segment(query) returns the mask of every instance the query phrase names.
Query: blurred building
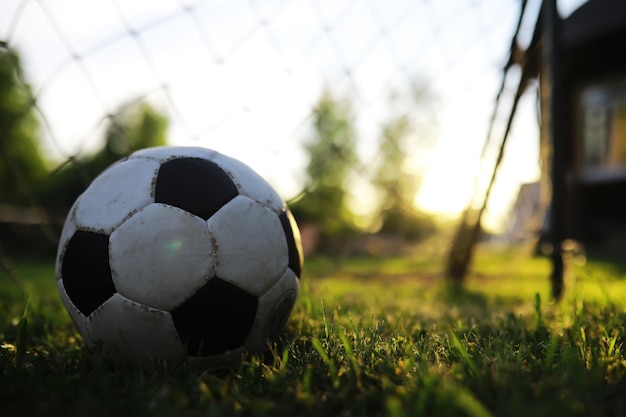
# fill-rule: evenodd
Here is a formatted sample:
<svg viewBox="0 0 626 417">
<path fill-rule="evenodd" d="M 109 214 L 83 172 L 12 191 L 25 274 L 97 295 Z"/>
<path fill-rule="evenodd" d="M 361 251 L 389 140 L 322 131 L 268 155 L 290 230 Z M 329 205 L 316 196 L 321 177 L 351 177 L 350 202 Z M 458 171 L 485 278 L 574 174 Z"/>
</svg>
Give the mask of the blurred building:
<svg viewBox="0 0 626 417">
<path fill-rule="evenodd" d="M 552 185 L 555 199 L 560 199 L 551 206 L 557 209 L 551 220 L 560 222 L 560 232 L 565 239 L 572 238 L 580 241 L 587 246 L 612 240 L 626 238 L 626 0 L 590 0 L 557 24 L 554 39 L 554 53 L 548 58 L 558 60 L 552 83 L 554 104 L 551 108 L 552 123 L 559 124 L 552 142 L 554 154 L 543 156 L 542 160 L 559 163 L 560 172 L 553 172 Z M 541 135 L 544 142 L 551 139 Z"/>
<path fill-rule="evenodd" d="M 517 198 L 511 210 L 508 224 L 504 232 L 503 237 L 507 241 L 514 243 L 519 243 L 531 240 L 536 240 L 545 223 L 545 218 L 546 214 L 540 203 L 540 198 L 541 184 L 539 182 L 521 184 L 519 189 Z"/>
</svg>

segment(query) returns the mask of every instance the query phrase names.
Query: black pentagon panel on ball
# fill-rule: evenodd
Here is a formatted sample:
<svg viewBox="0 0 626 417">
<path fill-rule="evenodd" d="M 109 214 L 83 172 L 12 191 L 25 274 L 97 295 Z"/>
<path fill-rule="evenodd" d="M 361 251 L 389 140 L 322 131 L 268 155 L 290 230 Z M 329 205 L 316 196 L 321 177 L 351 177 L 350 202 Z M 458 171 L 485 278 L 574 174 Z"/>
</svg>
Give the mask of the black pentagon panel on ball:
<svg viewBox="0 0 626 417">
<path fill-rule="evenodd" d="M 173 320 L 181 338 L 190 356 L 210 356 L 220 354 L 241 347 L 244 343 L 254 323 L 258 305 L 258 298 L 219 278 L 212 278 L 208 283 L 180 306 L 171 312 Z"/>
<path fill-rule="evenodd" d="M 215 163 L 201 158 L 186 157 L 167 161 L 162 164 L 158 173 L 155 188 L 155 202 L 172 205 L 187 211 L 206 220 L 210 217 L 225 204 L 238 195 L 238 189 L 228 174 Z"/>
<path fill-rule="evenodd" d="M 112 279 L 109 261 L 109 236 L 95 232 L 78 230 L 73 235 L 66 246 L 63 256 L 61 270 L 61 278 L 66 292 L 72 302 L 85 316 L 89 315 L 116 292 Z"/>
<path fill-rule="evenodd" d="M 288 266 L 296 275 L 299 279 L 301 277 L 303 262 L 303 256 L 301 246 L 296 240 L 293 228 L 297 226 L 293 217 L 289 211 L 283 211 L 279 216 L 281 224 L 286 236 L 288 249 Z"/>
</svg>

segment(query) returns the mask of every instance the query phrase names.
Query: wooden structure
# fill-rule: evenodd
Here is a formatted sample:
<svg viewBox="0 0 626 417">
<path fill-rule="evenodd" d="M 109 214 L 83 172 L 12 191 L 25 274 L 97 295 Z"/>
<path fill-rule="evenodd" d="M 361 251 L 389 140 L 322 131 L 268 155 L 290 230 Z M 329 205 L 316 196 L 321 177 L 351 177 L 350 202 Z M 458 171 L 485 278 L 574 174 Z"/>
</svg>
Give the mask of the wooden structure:
<svg viewBox="0 0 626 417">
<path fill-rule="evenodd" d="M 538 77 L 540 81 L 542 186 L 540 204 L 548 208 L 547 220 L 543 232 L 543 238 L 552 244 L 553 271 L 551 275 L 552 293 L 555 299 L 560 299 L 563 291 L 563 242 L 567 239 L 578 240 L 588 247 L 598 242 L 626 238 L 626 0 L 589 0 L 563 20 L 557 13 L 557 0 L 543 0 L 532 41 L 526 50 L 521 49 L 514 36 L 508 61 L 504 69 L 504 78 L 511 66 L 521 66 L 522 73 L 489 187 L 484 199 L 482 209 L 477 213 L 467 208 L 452 245 L 445 274 L 452 282 L 461 283 L 465 276 L 480 229 L 480 220 L 498 169 L 518 100 L 531 80 Z M 520 16 L 521 20 L 527 2 L 523 0 Z"/>
<path fill-rule="evenodd" d="M 561 218 L 564 237 L 579 240 L 587 245 L 617 237 L 626 237 L 626 2 L 622 0 L 590 0 L 561 22 L 560 29 L 555 38 L 560 70 L 558 96 L 551 98 L 556 101 L 555 110 L 560 113 L 552 116 L 560 122 L 559 131 L 562 138 L 556 138 L 555 146 L 561 146 L 563 189 L 556 193 L 563 198 Z"/>
<path fill-rule="evenodd" d="M 541 136 L 544 179 L 548 178 L 551 192 L 547 230 L 547 235 L 553 246 L 553 269 L 551 279 L 553 296 L 558 299 L 563 293 L 563 242 L 567 239 L 574 239 L 589 247 L 599 243 L 626 237 L 626 124 L 626 2 L 619 0 L 590 0 L 563 20 L 557 14 L 555 0 L 544 0 L 541 19 L 537 32 L 542 31 L 540 39 L 541 58 L 540 81 L 542 129 Z"/>
</svg>

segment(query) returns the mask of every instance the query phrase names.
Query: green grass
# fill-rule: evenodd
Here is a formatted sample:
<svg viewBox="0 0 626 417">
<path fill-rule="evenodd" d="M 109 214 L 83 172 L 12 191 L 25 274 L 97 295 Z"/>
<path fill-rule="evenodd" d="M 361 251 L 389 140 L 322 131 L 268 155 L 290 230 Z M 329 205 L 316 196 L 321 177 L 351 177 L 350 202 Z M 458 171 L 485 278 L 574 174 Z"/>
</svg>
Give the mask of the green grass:
<svg viewBox="0 0 626 417">
<path fill-rule="evenodd" d="M 596 262 L 577 267 L 564 301 L 558 305 L 549 300 L 549 263 L 544 259 L 530 259 L 511 253 L 479 253 L 465 291 L 455 293 L 440 284 L 441 260 L 426 258 L 308 260 L 300 295 L 283 340 L 264 357 L 249 357 L 235 369 L 215 373 L 151 372 L 110 364 L 86 349 L 57 296 L 52 264 L 21 263 L 9 274 L 0 275 L 0 415 L 125 416 L 409 416 L 414 415 L 495 416 L 626 415 L 626 363 L 624 341 L 626 337 L 626 285 L 622 271 L 613 264 Z"/>
</svg>

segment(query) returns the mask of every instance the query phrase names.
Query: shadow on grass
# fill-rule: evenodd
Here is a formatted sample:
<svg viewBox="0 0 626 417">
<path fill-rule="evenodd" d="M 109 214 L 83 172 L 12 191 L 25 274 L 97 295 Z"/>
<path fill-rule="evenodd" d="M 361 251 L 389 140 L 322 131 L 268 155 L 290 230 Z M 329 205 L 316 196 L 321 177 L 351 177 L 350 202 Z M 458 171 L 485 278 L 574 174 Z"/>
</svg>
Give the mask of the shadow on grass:
<svg viewBox="0 0 626 417">
<path fill-rule="evenodd" d="M 484 293 L 469 289 L 460 284 L 448 282 L 443 282 L 438 293 L 438 297 L 440 301 L 458 306 L 470 306 L 476 308 L 487 310 L 489 308 L 490 302 L 489 297 Z"/>
<path fill-rule="evenodd" d="M 624 255 L 623 251 L 618 251 L 614 249 L 610 249 L 592 248 L 587 251 L 586 256 L 586 265 L 597 268 L 610 275 L 618 277 L 622 277 L 626 276 L 626 258 Z"/>
</svg>

